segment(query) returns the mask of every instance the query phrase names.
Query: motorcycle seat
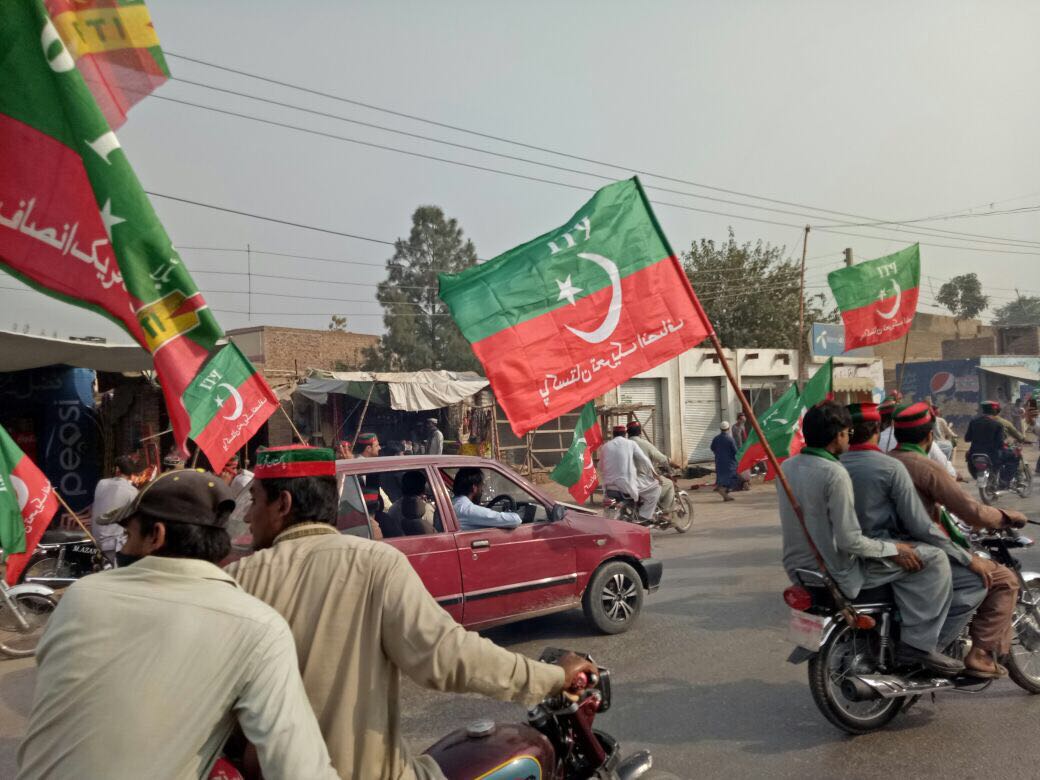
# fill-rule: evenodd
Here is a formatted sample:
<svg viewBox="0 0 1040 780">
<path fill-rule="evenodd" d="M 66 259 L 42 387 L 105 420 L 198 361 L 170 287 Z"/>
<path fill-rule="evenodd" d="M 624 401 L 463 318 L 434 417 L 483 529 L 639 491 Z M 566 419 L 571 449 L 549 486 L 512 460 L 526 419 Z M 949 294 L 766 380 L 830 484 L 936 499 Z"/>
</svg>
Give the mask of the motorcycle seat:
<svg viewBox="0 0 1040 780">
<path fill-rule="evenodd" d="M 88 540 L 87 534 L 80 530 L 68 530 L 57 528 L 46 529 L 40 540 L 40 544 L 57 544 L 83 542 Z"/>
<path fill-rule="evenodd" d="M 605 492 L 606 497 L 618 501 L 626 501 L 631 500 L 626 494 L 620 491 L 612 489 L 606 489 Z"/>
<path fill-rule="evenodd" d="M 893 602 L 894 597 L 894 593 L 890 584 L 862 589 L 858 595 L 852 601 L 853 604 L 860 604 Z"/>
</svg>

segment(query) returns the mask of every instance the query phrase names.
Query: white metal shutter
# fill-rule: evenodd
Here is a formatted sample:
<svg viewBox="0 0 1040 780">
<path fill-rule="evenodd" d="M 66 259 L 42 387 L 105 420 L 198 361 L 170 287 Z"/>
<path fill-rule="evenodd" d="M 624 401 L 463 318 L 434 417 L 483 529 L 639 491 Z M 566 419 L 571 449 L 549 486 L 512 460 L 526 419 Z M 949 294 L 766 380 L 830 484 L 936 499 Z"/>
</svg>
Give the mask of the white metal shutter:
<svg viewBox="0 0 1040 780">
<path fill-rule="evenodd" d="M 695 461 L 712 459 L 713 455 L 710 448 L 711 441 L 718 432 L 721 421 L 720 396 L 720 387 L 718 378 L 686 378 L 684 382 L 685 393 L 683 423 L 683 444 L 688 458 Z"/>
<path fill-rule="evenodd" d="M 667 452 L 664 445 L 664 432 L 662 422 L 662 408 L 663 410 L 661 379 L 631 379 L 621 385 L 619 392 L 619 404 L 632 404 L 649 405 L 655 407 L 652 415 L 647 411 L 634 413 L 643 427 L 644 436 L 663 452 Z"/>
</svg>

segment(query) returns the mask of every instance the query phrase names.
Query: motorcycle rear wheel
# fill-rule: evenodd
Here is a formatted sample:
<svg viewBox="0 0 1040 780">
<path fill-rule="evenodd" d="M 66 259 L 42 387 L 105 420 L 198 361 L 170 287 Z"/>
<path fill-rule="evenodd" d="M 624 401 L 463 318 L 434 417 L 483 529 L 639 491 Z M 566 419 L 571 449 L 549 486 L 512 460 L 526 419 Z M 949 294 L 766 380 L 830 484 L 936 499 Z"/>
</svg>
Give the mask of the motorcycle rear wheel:
<svg viewBox="0 0 1040 780">
<path fill-rule="evenodd" d="M 1020 469 L 1017 480 L 1017 485 L 1015 489 L 1018 495 L 1022 498 L 1026 498 L 1030 496 L 1032 491 L 1032 473 L 1027 464 L 1023 461 L 1020 465 Z"/>
<path fill-rule="evenodd" d="M 881 729 L 897 715 L 902 708 L 904 699 L 877 699 L 859 702 L 846 698 L 842 691 L 841 683 L 852 671 L 852 664 L 864 653 L 875 658 L 876 635 L 854 630 L 845 625 L 836 630 L 817 654 L 810 659 L 808 673 L 810 690 L 815 703 L 825 718 L 840 729 L 854 735 L 866 734 Z"/>
<path fill-rule="evenodd" d="M 997 497 L 996 493 L 989 486 L 989 479 L 985 480 L 980 480 L 978 483 L 978 492 L 982 503 L 988 506 L 995 504 Z"/>
<path fill-rule="evenodd" d="M 671 515 L 672 525 L 678 533 L 686 533 L 692 526 L 694 514 L 692 503 L 688 495 L 684 494 L 678 494 L 675 499 Z"/>
<path fill-rule="evenodd" d="M 67 579 L 76 579 L 76 575 L 71 564 L 65 562 L 59 565 L 57 558 L 49 555 L 41 555 L 33 558 L 26 567 L 20 581 L 32 581 L 28 578 Z"/>
<path fill-rule="evenodd" d="M 56 607 L 56 602 L 52 597 L 31 593 L 23 593 L 13 598 L 29 626 L 26 630 L 21 629 L 15 617 L 4 604 L 0 604 L 0 655 L 10 658 L 28 657 L 34 654 L 42 632 L 50 615 Z"/>
<path fill-rule="evenodd" d="M 1016 634 L 1012 641 L 1011 651 L 1006 663 L 1010 678 L 1021 688 L 1032 694 L 1040 694 L 1040 649 L 1031 652 L 1019 641 L 1018 634 L 1020 624 L 1025 623 L 1025 628 L 1032 632 L 1040 633 L 1040 623 L 1027 606 L 1020 603 L 1016 606 L 1013 622 Z M 1040 580 L 1034 579 L 1027 582 L 1028 596 L 1035 604 L 1040 604 Z"/>
</svg>

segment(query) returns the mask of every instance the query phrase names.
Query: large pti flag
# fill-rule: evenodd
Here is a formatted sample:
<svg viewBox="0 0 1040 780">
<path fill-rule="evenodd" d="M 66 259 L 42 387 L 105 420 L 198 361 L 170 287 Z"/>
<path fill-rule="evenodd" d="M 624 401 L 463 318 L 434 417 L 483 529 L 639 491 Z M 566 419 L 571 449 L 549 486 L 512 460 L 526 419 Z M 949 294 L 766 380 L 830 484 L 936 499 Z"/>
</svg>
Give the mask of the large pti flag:
<svg viewBox="0 0 1040 780">
<path fill-rule="evenodd" d="M 0 266 L 37 290 L 111 318 L 153 355 L 178 445 L 182 450 L 192 422 L 180 398 L 223 334 L 153 210 L 116 137 L 105 120 L 40 0 L 5 3 L 0 29 L 0 67 L 5 84 L 0 97 Z"/>
<path fill-rule="evenodd" d="M 798 454 L 805 444 L 801 432 L 801 422 L 807 409 L 832 396 L 832 379 L 833 359 L 829 359 L 804 386 L 803 391 L 799 392 L 797 384 L 793 384 L 760 418 L 759 422 L 769 446 L 779 462 Z M 738 472 L 748 470 L 757 462 L 766 458 L 765 450 L 756 433 L 752 430 L 738 454 Z M 776 477 L 773 467 L 768 463 L 766 477 L 767 481 Z"/>
<path fill-rule="evenodd" d="M 22 451 L 4 429 L 0 426 L 0 544 L 7 555 L 5 580 L 10 585 L 16 584 L 39 540 L 56 513 L 58 504 L 51 484 L 40 470 Z"/>
<path fill-rule="evenodd" d="M 214 472 L 219 473 L 233 453 L 239 451 L 279 407 L 278 399 L 266 382 L 234 343 L 229 343 L 220 350 L 202 369 L 185 391 L 184 403 L 191 413 L 191 437 L 204 452 Z"/>
<path fill-rule="evenodd" d="M 483 366 L 493 390 L 517 435 L 521 435 L 700 343 L 713 331 L 636 178 L 606 186 L 560 227 L 489 261 L 453 275 L 440 274 L 440 295 Z"/>
<path fill-rule="evenodd" d="M 122 125 L 130 108 L 167 80 L 170 74 L 149 11 L 142 0 L 46 0 L 46 5 L 56 30 L 75 61 L 109 125 L 114 129 Z"/>
<path fill-rule="evenodd" d="M 920 253 L 918 243 L 894 254 L 828 273 L 828 282 L 841 312 L 846 334 L 846 351 L 899 339 L 910 329 L 917 307 L 920 278 Z"/>
<path fill-rule="evenodd" d="M 576 426 L 572 443 L 560 462 L 550 475 L 552 480 L 566 487 L 573 498 L 580 504 L 584 504 L 592 494 L 598 484 L 598 477 L 592 459 L 592 453 L 603 444 L 603 434 L 596 416 L 594 403 L 588 402 L 582 409 Z"/>
</svg>

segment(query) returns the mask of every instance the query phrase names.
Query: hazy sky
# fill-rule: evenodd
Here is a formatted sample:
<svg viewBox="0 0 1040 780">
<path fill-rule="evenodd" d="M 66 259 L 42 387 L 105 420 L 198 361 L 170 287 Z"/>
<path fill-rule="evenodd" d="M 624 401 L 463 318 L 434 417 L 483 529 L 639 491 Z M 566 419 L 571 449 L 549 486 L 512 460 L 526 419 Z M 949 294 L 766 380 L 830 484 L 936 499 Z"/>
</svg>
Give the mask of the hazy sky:
<svg viewBox="0 0 1040 780">
<path fill-rule="evenodd" d="M 1034 2 L 513 2 L 204 2 L 149 0 L 163 49 L 430 119 L 622 166 L 610 168 L 525 149 L 302 93 L 170 58 L 173 75 L 368 122 L 616 178 L 640 169 L 710 186 L 880 219 L 905 220 L 955 212 L 1027 208 L 1040 204 L 1039 52 L 1040 6 Z M 415 206 L 434 203 L 458 220 L 482 257 L 491 257 L 560 224 L 590 196 L 587 192 L 426 160 L 192 108 L 151 97 L 135 107 L 118 135 L 146 190 L 388 241 L 407 234 Z M 248 305 L 245 252 L 203 251 L 187 247 L 244 248 L 349 261 L 336 263 L 253 254 L 252 273 L 322 279 L 317 282 L 253 277 L 252 323 L 324 328 L 331 313 L 345 314 L 351 330 L 377 333 L 383 325 L 373 291 L 392 248 L 154 199 L 156 209 L 225 329 L 246 326 Z M 922 241 L 924 303 L 952 275 L 976 270 L 996 304 L 1040 287 L 1040 211 L 1012 215 L 979 216 L 914 225 L 986 235 L 984 239 L 902 233 L 891 227 L 839 228 L 860 237 L 813 231 L 809 239 L 809 286 L 820 287 L 847 245 L 861 261 Z M 763 239 L 801 253 L 802 225 L 861 221 L 645 177 L 651 199 L 741 216 L 723 217 L 660 204 L 657 213 L 676 250 L 701 237 L 722 239 L 731 224 L 739 240 Z M 605 180 L 494 157 L 233 97 L 171 80 L 155 95 L 214 106 L 356 139 L 594 189 Z M 120 335 L 102 319 L 36 294 L 0 289 L 4 314 L 0 328 L 29 324 L 35 333 Z M 655 189 L 651 186 L 740 202 L 742 207 Z M 702 290 L 703 297 L 740 290 Z M 796 213 L 761 211 L 752 204 Z M 2 287 L 22 287 L 7 277 Z"/>
</svg>

